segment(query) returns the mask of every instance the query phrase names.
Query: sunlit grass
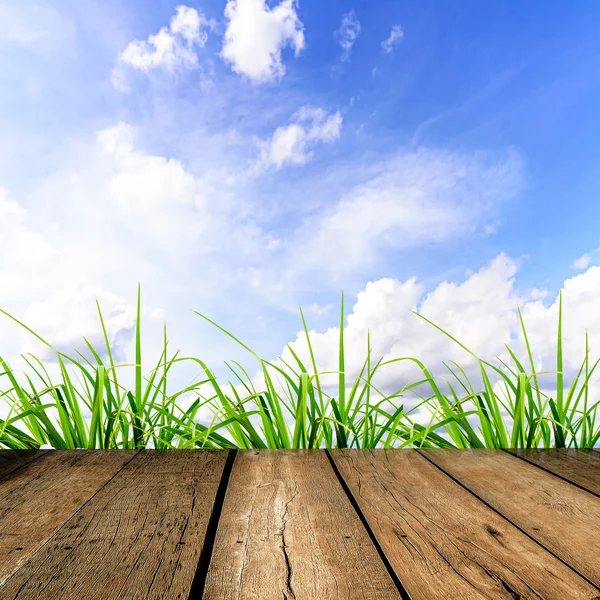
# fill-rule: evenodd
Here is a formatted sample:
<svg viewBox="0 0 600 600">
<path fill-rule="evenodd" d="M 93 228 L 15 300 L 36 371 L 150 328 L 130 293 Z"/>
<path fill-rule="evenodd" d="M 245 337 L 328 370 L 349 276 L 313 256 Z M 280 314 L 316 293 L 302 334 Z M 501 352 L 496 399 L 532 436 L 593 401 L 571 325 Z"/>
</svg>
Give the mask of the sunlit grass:
<svg viewBox="0 0 600 600">
<path fill-rule="evenodd" d="M 507 346 L 512 364 L 499 360 L 497 365 L 480 359 L 463 344 L 423 316 L 418 315 L 469 353 L 478 365 L 480 375 L 475 386 L 463 368 L 455 362 L 445 363 L 449 379 L 435 378 L 421 360 L 408 356 L 373 362 L 370 334 L 365 341 L 365 359 L 357 376 L 351 381 L 346 372 L 343 296 L 341 306 L 337 371 L 319 373 L 305 316 L 300 312 L 309 358 L 304 362 L 289 345 L 290 360 L 265 361 L 244 343 L 203 314 L 195 313 L 241 345 L 257 362 L 260 378 L 253 377 L 239 362 L 226 363 L 232 375 L 227 381 L 219 380 L 203 360 L 169 352 L 165 326 L 160 359 L 145 372 L 142 357 L 140 294 L 138 289 L 134 364 L 115 364 L 101 308 L 96 304 L 105 347 L 97 349 L 85 339 L 88 355 L 69 356 L 53 348 L 50 343 L 5 311 L 1 311 L 55 353 L 56 363 L 52 369 L 30 353 L 23 356 L 28 368 L 18 372 L 0 357 L 0 400 L 5 403 L 7 416 L 0 421 L 0 447 L 26 449 L 48 446 L 59 448 L 267 448 L 368 447 L 595 447 L 600 439 L 600 425 L 597 421 L 598 402 L 589 398 L 589 384 L 599 361 L 590 366 L 588 336 L 583 364 L 566 391 L 564 387 L 562 340 L 562 298 L 559 309 L 554 396 L 544 394 L 539 386 L 541 373 L 536 371 L 523 318 L 519 315 L 527 356 L 526 367 Z M 400 369 L 409 364 L 420 374 L 401 388 L 389 393 L 377 387 L 377 376 L 384 369 Z M 183 388 L 172 390 L 172 371 L 183 363 L 195 365 L 201 376 Z M 323 384 L 333 376 L 337 379 L 337 387 Z M 132 371 L 131 377 L 119 379 L 124 370 Z"/>
</svg>

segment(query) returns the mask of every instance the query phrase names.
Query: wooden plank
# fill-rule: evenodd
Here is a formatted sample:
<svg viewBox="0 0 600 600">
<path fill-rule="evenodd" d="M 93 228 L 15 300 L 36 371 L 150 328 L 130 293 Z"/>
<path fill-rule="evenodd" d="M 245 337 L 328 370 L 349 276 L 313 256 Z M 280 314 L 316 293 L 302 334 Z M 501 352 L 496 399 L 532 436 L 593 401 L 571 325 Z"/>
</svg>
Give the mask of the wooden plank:
<svg viewBox="0 0 600 600">
<path fill-rule="evenodd" d="M 423 454 L 466 487 L 597 586 L 600 586 L 600 499 L 542 470 L 503 451 L 481 449 L 467 450 L 443 449 L 439 450 L 420 450 Z"/>
<path fill-rule="evenodd" d="M 516 449 L 509 452 L 525 460 L 574 483 L 596 495 L 600 496 L 600 454 L 589 450 L 571 449 Z"/>
<path fill-rule="evenodd" d="M 557 600 L 594 598 L 598 591 L 581 577 L 413 450 L 334 450 L 331 455 L 396 573 L 413 600 L 431 600 L 439 598 L 482 599 L 538 599 Z"/>
<path fill-rule="evenodd" d="M 28 463 L 42 456 L 48 450 L 0 450 L 0 478 L 4 477 Z"/>
<path fill-rule="evenodd" d="M 0 587 L 0 597 L 5 600 L 18 598 L 22 600 L 74 600 L 187 599 L 197 567 L 214 501 L 226 461 L 227 452 L 193 450 L 141 451 L 103 488 L 66 523 L 52 538 Z"/>
<path fill-rule="evenodd" d="M 89 451 L 51 451 L 7 476 L 0 482 L 0 584 L 36 550 L 52 536 L 77 510 L 130 460 L 135 453 L 128 452 Z"/>
<path fill-rule="evenodd" d="M 234 465 L 221 516 L 203 598 L 207 600 L 255 599 L 266 600 L 297 600 L 372 599 L 392 599 L 401 597 L 367 533 L 341 486 L 323 451 L 278 451 L 239 451 Z"/>
</svg>

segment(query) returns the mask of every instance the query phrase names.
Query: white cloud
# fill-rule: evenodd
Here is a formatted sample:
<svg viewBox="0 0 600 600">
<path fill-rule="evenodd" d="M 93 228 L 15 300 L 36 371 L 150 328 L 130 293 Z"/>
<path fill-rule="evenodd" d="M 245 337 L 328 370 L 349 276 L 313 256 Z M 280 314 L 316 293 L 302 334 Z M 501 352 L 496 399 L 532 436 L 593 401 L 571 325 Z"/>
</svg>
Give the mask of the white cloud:
<svg viewBox="0 0 600 600">
<path fill-rule="evenodd" d="M 0 188 L 0 226 L 5 227 L 8 225 L 12 227 L 22 223 L 26 217 L 26 211 L 13 199 L 9 198 L 8 193 L 5 189 Z"/>
<path fill-rule="evenodd" d="M 584 254 L 573 262 L 572 267 L 573 268 L 578 270 L 582 270 L 586 269 L 589 265 L 592 259 L 591 255 L 589 254 Z"/>
<path fill-rule="evenodd" d="M 151 34 L 146 41 L 137 40 L 131 41 L 120 54 L 112 74 L 112 81 L 114 86 L 120 89 L 127 89 L 126 74 L 126 69 L 130 68 L 147 73 L 153 70 L 163 70 L 171 74 L 194 68 L 198 66 L 197 48 L 204 47 L 207 41 L 207 33 L 206 29 L 214 27 L 214 22 L 207 19 L 204 14 L 191 7 L 181 5 L 176 8 L 176 14 L 171 18 L 169 27 L 162 27 L 157 34 Z"/>
<path fill-rule="evenodd" d="M 414 357 L 422 361 L 436 377 L 452 378 L 442 362 L 456 361 L 476 383 L 479 377 L 477 363 L 457 344 L 412 313 L 417 311 L 447 331 L 483 359 L 493 362 L 496 356 L 510 363 L 505 343 L 515 351 L 524 363 L 528 364 L 517 311 L 520 305 L 537 371 L 554 371 L 556 367 L 556 331 L 558 316 L 558 296 L 548 305 L 538 299 L 548 294 L 544 289 L 519 290 L 514 281 L 519 263 L 501 254 L 461 282 L 442 282 L 428 294 L 414 277 L 403 282 L 393 279 L 382 279 L 368 283 L 359 294 L 345 325 L 346 373 L 350 381 L 357 376 L 366 357 L 367 332 L 371 334 L 372 364 L 380 358 Z M 584 273 L 565 281 L 563 288 L 563 351 L 565 359 L 565 380 L 567 384 L 574 377 L 585 355 L 585 331 L 589 331 L 592 363 L 600 353 L 596 350 L 600 341 L 600 316 L 595 308 L 600 294 L 600 267 L 591 267 Z M 339 327 L 332 327 L 323 332 L 309 331 L 318 371 L 336 371 Z M 407 362 L 387 366 L 381 372 L 375 383 L 382 389 L 389 391 L 398 389 L 419 375 L 419 371 Z M 305 334 L 301 331 L 290 345 L 306 364 L 311 364 Z M 541 376 L 543 389 L 550 389 L 556 376 Z M 331 374 L 323 383 L 335 386 L 336 376 Z M 287 362 L 292 357 L 286 347 L 281 355 Z M 594 384 L 600 384 L 600 377 L 596 377 Z"/>
<path fill-rule="evenodd" d="M 144 249 L 144 257 L 160 252 L 163 258 L 182 268 L 181 262 L 216 253 L 230 251 L 232 245 L 226 240 L 231 236 L 239 236 L 236 248 L 236 259 L 242 262 L 245 251 L 252 251 L 255 241 L 263 235 L 246 217 L 247 198 L 237 196 L 229 191 L 244 183 L 245 173 L 230 174 L 224 160 L 220 172 L 213 174 L 207 171 L 195 176 L 181 161 L 174 158 L 151 154 L 136 146 L 134 129 L 126 122 L 98 131 L 94 158 L 101 167 L 101 179 L 96 183 L 97 191 L 104 196 L 97 201 L 102 205 L 105 228 L 117 226 L 128 233 L 131 242 Z"/>
<path fill-rule="evenodd" d="M 506 327 L 514 324 L 517 296 L 513 289 L 513 276 L 516 270 L 515 262 L 501 255 L 461 284 L 444 282 L 426 296 L 423 286 L 413 277 L 403 282 L 387 278 L 367 283 L 363 291 L 358 294 L 344 332 L 345 338 L 347 374 L 351 378 L 357 375 L 366 356 L 367 331 L 370 331 L 374 362 L 381 357 L 392 358 L 404 356 L 411 356 L 424 360 L 428 367 L 439 369 L 440 360 L 465 359 L 466 353 L 412 313 L 418 309 L 426 316 L 459 337 L 465 344 L 473 346 L 473 350 L 487 354 L 491 350 L 502 349 L 502 344 L 509 340 Z M 322 333 L 311 332 L 311 342 L 315 350 L 318 368 L 324 371 L 336 371 L 336 349 L 339 342 L 339 327 L 333 327 Z M 388 386 L 402 380 L 406 372 L 415 373 L 407 365 L 385 370 L 383 382 Z M 304 333 L 300 332 L 291 346 L 303 360 L 308 355 Z M 289 354 L 284 350 L 283 358 Z"/>
<path fill-rule="evenodd" d="M 96 305 L 96 299 L 100 304 L 107 333 L 114 359 L 119 362 L 124 360 L 127 346 L 132 343 L 136 318 L 136 306 L 120 297 L 107 291 L 98 285 L 85 285 L 78 288 L 65 288 L 43 300 L 31 302 L 24 315 L 24 322 L 61 352 L 73 356 L 76 349 L 87 355 L 84 336 L 103 357 L 105 344 Z M 52 359 L 55 355 L 48 347 L 35 340 L 28 334 L 24 333 L 26 349 L 42 359 Z M 161 319 L 164 311 L 145 307 L 141 310 L 143 316 L 153 319 Z"/>
<path fill-rule="evenodd" d="M 50 266 L 56 255 L 54 247 L 41 235 L 34 230 L 27 221 L 27 211 L 15 200 L 10 198 L 6 190 L 0 187 L 0 255 L 2 259 L 0 266 L 0 276 L 2 295 L 5 302 L 12 300 L 17 294 L 29 292 L 34 285 L 38 273 L 43 272 Z"/>
<path fill-rule="evenodd" d="M 185 170 L 181 163 L 171 158 L 150 155 L 136 149 L 133 144 L 134 134 L 132 127 L 125 122 L 98 132 L 97 139 L 99 148 L 109 161 L 108 196 L 126 226 L 134 229 L 138 235 L 151 239 L 153 243 L 169 247 L 175 238 L 181 243 L 197 243 L 207 228 L 207 209 L 201 183 Z"/>
<path fill-rule="evenodd" d="M 312 149 L 319 143 L 332 143 L 339 139 L 343 119 L 339 112 L 328 114 L 322 109 L 308 106 L 304 106 L 292 116 L 291 124 L 277 128 L 270 139 L 260 142 L 261 154 L 257 167 L 259 171 L 269 167 L 279 169 L 286 164 L 303 165 L 313 157 Z"/>
<path fill-rule="evenodd" d="M 282 61 L 282 50 L 288 46 L 292 47 L 297 56 L 304 47 L 305 41 L 302 22 L 300 21 L 296 12 L 297 2 L 293 0 L 284 0 L 272 8 L 267 7 L 265 0 L 228 0 L 225 10 L 228 25 L 225 33 L 221 57 L 230 64 L 234 71 L 247 77 L 257 83 L 269 82 L 285 75 L 285 67 Z"/>
<path fill-rule="evenodd" d="M 69 152 L 58 170 L 38 179 L 25 194 L 22 205 L 0 189 L 0 308 L 33 325 L 61 349 L 81 348 L 81 336 L 86 335 L 98 341 L 99 328 L 95 316 L 94 296 L 100 296 L 103 309 L 109 314 L 118 345 L 130 360 L 126 345 L 131 312 L 119 298 L 135 298 L 135 284 L 140 281 L 144 297 L 152 298 L 152 305 L 180 307 L 167 317 L 176 348 L 197 349 L 198 338 L 190 333 L 191 310 L 224 306 L 234 287 L 238 294 L 243 283 L 239 270 L 255 253 L 260 261 L 269 240 L 245 215 L 249 207 L 248 196 L 228 198 L 227 165 L 222 161 L 218 190 L 208 173 L 195 174 L 179 160 L 150 153 L 136 142 L 133 127 L 123 123 L 99 131 L 95 139 L 76 145 L 76 152 Z M 20 328 L 0 314 L 0 337 L 3 341 L 2 353 L 7 359 L 30 347 L 31 337 L 22 338 Z M 147 339 L 148 355 L 159 358 L 161 331 Z M 223 341 L 216 333 L 208 331 L 214 357 Z"/>
<path fill-rule="evenodd" d="M 579 367 L 584 356 L 585 344 L 585 331 L 589 331 L 591 352 L 590 359 L 595 360 L 600 354 L 597 349 L 600 341 L 600 315 L 596 309 L 600 292 L 600 266 L 591 266 L 584 272 L 566 280 L 563 287 L 563 349 L 566 371 L 571 375 Z M 529 338 L 537 360 L 548 370 L 555 369 L 557 333 L 556 329 L 558 318 L 558 297 L 552 304 L 546 305 L 540 300 L 528 303 L 521 308 L 527 326 Z"/>
<path fill-rule="evenodd" d="M 482 155 L 467 155 L 435 150 L 421 150 L 400 154 L 378 167 L 378 173 L 365 183 L 358 185 L 327 210 L 306 221 L 298 236 L 297 248 L 305 269 L 320 269 L 325 265 L 333 272 L 360 271 L 376 263 L 380 256 L 391 250 L 399 250 L 425 243 L 442 243 L 451 239 L 480 231 L 496 213 L 500 205 L 519 191 L 522 179 L 522 162 L 517 154 L 510 152 L 501 160 L 492 161 Z"/>
<path fill-rule="evenodd" d="M 342 17 L 340 28 L 335 33 L 335 37 L 337 38 L 342 49 L 341 61 L 345 61 L 349 59 L 352 48 L 359 36 L 361 29 L 360 23 L 356 17 L 355 13 L 352 9 Z"/>
<path fill-rule="evenodd" d="M 394 46 L 398 44 L 403 40 L 404 36 L 404 31 L 401 25 L 394 25 L 390 33 L 389 37 L 382 41 L 381 45 L 384 51 L 388 54 L 392 52 Z"/>
</svg>

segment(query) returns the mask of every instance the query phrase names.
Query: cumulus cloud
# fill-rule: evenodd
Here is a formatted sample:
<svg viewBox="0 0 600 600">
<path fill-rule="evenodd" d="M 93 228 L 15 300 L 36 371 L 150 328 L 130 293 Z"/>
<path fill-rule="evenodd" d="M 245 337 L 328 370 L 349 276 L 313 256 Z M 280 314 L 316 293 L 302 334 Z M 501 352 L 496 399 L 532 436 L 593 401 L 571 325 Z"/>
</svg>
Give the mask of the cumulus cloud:
<svg viewBox="0 0 600 600">
<path fill-rule="evenodd" d="M 420 150 L 400 154 L 379 166 L 377 174 L 365 183 L 359 184 L 325 212 L 307 220 L 298 237 L 298 250 L 303 256 L 303 264 L 308 268 L 326 265 L 334 272 L 363 269 L 374 264 L 381 255 L 390 250 L 399 250 L 425 243 L 441 243 L 460 236 L 474 233 L 487 224 L 502 203 L 511 198 L 521 189 L 523 163 L 517 153 L 509 152 L 501 160 L 491 160 L 483 155 L 468 155 L 436 150 Z"/>
<path fill-rule="evenodd" d="M 505 256 L 501 255 L 460 284 L 444 282 L 426 296 L 424 286 L 414 277 L 402 282 L 388 277 L 367 283 L 363 291 L 359 292 L 345 327 L 345 344 L 347 351 L 347 371 L 350 378 L 357 375 L 366 356 L 367 331 L 371 332 L 371 344 L 375 361 L 381 357 L 391 358 L 410 356 L 425 360 L 428 366 L 438 365 L 441 360 L 464 359 L 466 353 L 412 313 L 417 310 L 457 336 L 474 350 L 487 355 L 491 351 L 502 350 L 502 344 L 510 339 L 510 327 L 515 325 L 514 310 L 518 297 L 513 288 L 516 264 Z M 339 328 L 333 327 L 322 333 L 312 331 L 310 335 L 319 368 L 325 371 L 336 371 L 336 349 L 339 342 Z M 304 333 L 300 332 L 291 347 L 304 359 L 308 351 Z M 386 385 L 392 385 L 402 378 L 404 369 L 398 367 L 396 374 L 388 374 Z M 289 353 L 286 349 L 283 354 L 284 359 Z"/>
<path fill-rule="evenodd" d="M 575 260 L 572 265 L 572 268 L 579 270 L 583 270 L 588 267 L 592 259 L 591 255 L 586 253 L 580 257 Z"/>
<path fill-rule="evenodd" d="M 361 29 L 361 25 L 356 16 L 354 10 L 351 10 L 342 17 L 340 28 L 335 32 L 335 36 L 338 40 L 342 50 L 341 60 L 346 61 L 349 59 L 352 48 L 359 36 Z"/>
<path fill-rule="evenodd" d="M 309 161 L 313 155 L 312 148 L 321 143 L 331 144 L 339 139 L 343 119 L 339 112 L 328 114 L 324 109 L 308 106 L 304 106 L 291 117 L 291 124 L 277 128 L 270 139 L 260 142 L 260 158 L 258 164 L 258 171 L 271 167 L 278 169 L 287 164 L 302 165 Z"/>
<path fill-rule="evenodd" d="M 401 25 L 394 25 L 391 30 L 390 35 L 380 43 L 384 51 L 388 54 L 392 52 L 395 45 L 399 44 L 403 40 L 404 36 L 404 31 Z"/>
<path fill-rule="evenodd" d="M 288 46 L 292 47 L 296 56 L 304 47 L 305 42 L 303 25 L 296 12 L 297 4 L 296 0 L 284 0 L 272 8 L 267 6 L 265 0 L 228 0 L 225 10 L 225 16 L 228 21 L 221 56 L 230 65 L 233 71 L 247 77 L 255 83 L 270 82 L 285 75 L 285 67 L 282 61 L 282 50 Z"/>
<path fill-rule="evenodd" d="M 556 368 L 556 331 L 558 316 L 558 295 L 548 304 L 542 300 L 549 292 L 536 289 L 520 290 L 514 281 L 520 263 L 502 253 L 460 282 L 443 282 L 429 292 L 414 277 L 404 281 L 387 278 L 369 282 L 358 295 L 345 324 L 346 373 L 350 382 L 357 376 L 366 357 L 368 332 L 370 331 L 373 363 L 380 358 L 414 357 L 423 361 L 436 377 L 452 378 L 442 362 L 456 361 L 476 383 L 479 376 L 478 364 L 464 349 L 413 313 L 417 311 L 447 331 L 483 359 L 494 363 L 497 356 L 510 363 L 505 344 L 509 345 L 524 362 L 528 364 L 517 311 L 519 305 L 523 315 L 537 371 L 553 372 Z M 585 333 L 589 332 L 593 361 L 600 354 L 597 350 L 600 337 L 600 316 L 595 308 L 600 290 L 600 267 L 591 267 L 585 273 L 566 280 L 562 289 L 563 301 L 563 344 L 566 384 L 574 377 L 585 355 Z M 318 371 L 336 371 L 339 327 L 332 327 L 323 332 L 309 331 Z M 382 369 L 376 383 L 384 391 L 396 390 L 416 379 L 420 372 L 409 363 L 396 363 Z M 290 345 L 302 360 L 311 363 L 305 335 L 301 330 Z M 551 375 L 541 377 L 542 388 L 550 391 L 553 379 Z M 293 358 L 286 346 L 280 355 L 288 362 Z M 324 379 L 326 385 L 336 386 L 336 374 Z"/>
<path fill-rule="evenodd" d="M 205 46 L 208 37 L 206 29 L 214 27 L 214 22 L 207 19 L 204 14 L 193 8 L 183 5 L 176 7 L 176 13 L 171 19 L 168 27 L 162 27 L 158 33 L 150 35 L 147 40 L 132 40 L 120 54 L 112 74 L 112 84 L 119 89 L 127 89 L 126 72 L 128 68 L 148 73 L 152 70 L 163 70 L 171 74 L 198 67 L 197 49 Z"/>
</svg>

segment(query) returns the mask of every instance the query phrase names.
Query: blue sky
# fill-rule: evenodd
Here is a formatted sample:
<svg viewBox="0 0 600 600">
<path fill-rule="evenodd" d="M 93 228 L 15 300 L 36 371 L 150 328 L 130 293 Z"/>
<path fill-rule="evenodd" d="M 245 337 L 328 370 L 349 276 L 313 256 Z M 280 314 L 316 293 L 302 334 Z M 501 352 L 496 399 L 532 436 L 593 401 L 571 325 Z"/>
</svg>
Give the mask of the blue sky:
<svg viewBox="0 0 600 600">
<path fill-rule="evenodd" d="M 429 310 L 443 323 L 452 324 L 485 352 L 499 352 L 482 325 L 474 334 L 467 327 L 475 318 L 498 323 L 496 343 L 514 337 L 516 304 L 528 305 L 542 337 L 553 317 L 557 291 L 571 280 L 573 313 L 584 313 L 596 295 L 600 210 L 597 142 L 600 132 L 600 5 L 596 2 L 341 2 L 236 0 L 172 1 L 0 0 L 0 252 L 0 304 L 67 349 L 78 344 L 81 335 L 98 335 L 92 312 L 85 307 L 97 296 L 112 314 L 111 335 L 125 346 L 131 334 L 131 310 L 137 281 L 142 283 L 148 327 L 156 333 L 166 318 L 175 344 L 198 354 L 208 351 L 217 363 L 236 351 L 190 313 L 192 309 L 208 313 L 268 356 L 275 356 L 299 331 L 297 305 L 302 304 L 314 329 L 324 334 L 336 324 L 340 291 L 346 290 L 348 313 L 361 302 L 365 317 L 354 318 L 357 341 L 385 316 L 380 353 L 431 350 L 407 324 L 411 307 L 421 306 L 430 292 Z M 161 30 L 169 47 L 160 55 L 151 41 Z M 11 335 L 8 354 L 27 348 L 27 341 Z M 595 323 L 589 320 L 573 326 L 576 336 Z M 406 286 L 412 277 L 422 288 L 415 296 Z"/>
</svg>

